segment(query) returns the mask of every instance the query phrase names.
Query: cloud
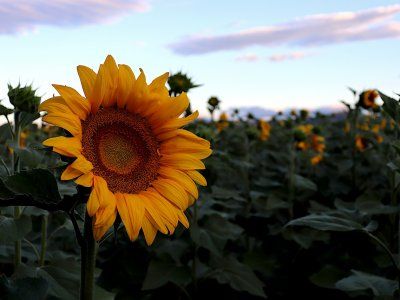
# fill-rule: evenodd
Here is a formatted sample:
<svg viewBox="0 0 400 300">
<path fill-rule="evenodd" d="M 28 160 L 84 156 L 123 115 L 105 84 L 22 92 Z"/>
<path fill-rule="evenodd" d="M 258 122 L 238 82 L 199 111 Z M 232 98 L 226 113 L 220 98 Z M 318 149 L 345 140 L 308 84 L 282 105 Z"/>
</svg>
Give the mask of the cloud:
<svg viewBox="0 0 400 300">
<path fill-rule="evenodd" d="M 0 0 L 0 34 L 10 34 L 29 31 L 33 30 L 39 26 L 76 26 L 80 25 L 105 22 L 122 16 L 131 12 L 144 12 L 150 9 L 149 0 L 83 0 L 79 1 L 63 0 L 20 0 L 16 1 L 4 0 Z"/>
<path fill-rule="evenodd" d="M 300 46 L 305 47 L 335 44 L 347 42 L 373 40 L 400 37 L 400 22 L 394 19 L 396 15 L 400 14 L 400 4 L 385 6 L 354 12 L 342 12 L 326 14 L 318 14 L 295 19 L 289 22 L 271 26 L 253 28 L 228 34 L 216 35 L 189 36 L 169 45 L 169 48 L 177 54 L 186 55 L 202 54 L 226 50 L 234 50 L 246 48 L 252 46 L 262 46 L 266 47 L 277 46 Z"/>
<path fill-rule="evenodd" d="M 252 62 L 259 61 L 261 59 L 258 55 L 249 53 L 250 54 L 245 54 L 237 57 L 236 59 L 237 61 Z"/>
<path fill-rule="evenodd" d="M 295 52 L 283 54 L 276 54 L 269 56 L 268 60 L 269 59 L 272 62 L 281 62 L 289 60 L 297 60 L 302 59 L 306 57 L 312 55 L 309 53 L 303 52 L 297 51 L 299 52 Z"/>
<path fill-rule="evenodd" d="M 262 60 L 268 60 L 272 62 L 281 62 L 289 60 L 297 60 L 302 59 L 311 55 L 313 54 L 309 52 L 305 52 L 297 51 L 295 52 L 278 54 L 274 54 L 268 57 L 259 56 L 259 55 L 251 53 L 246 54 L 236 57 L 235 61 L 246 62 L 258 62 Z"/>
</svg>

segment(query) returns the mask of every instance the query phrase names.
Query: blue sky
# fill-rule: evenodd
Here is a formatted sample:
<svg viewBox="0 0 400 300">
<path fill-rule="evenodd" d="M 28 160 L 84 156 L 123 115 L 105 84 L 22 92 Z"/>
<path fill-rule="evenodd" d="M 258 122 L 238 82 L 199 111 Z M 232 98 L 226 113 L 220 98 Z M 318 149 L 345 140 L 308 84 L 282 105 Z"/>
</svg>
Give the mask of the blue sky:
<svg viewBox="0 0 400 300">
<path fill-rule="evenodd" d="M 397 1 L 355 0 L 309 0 L 305 1 L 285 0 L 276 1 L 258 0 L 249 1 L 141 0 L 89 0 L 77 1 L 55 0 L 51 1 L 37 0 L 0 0 L 0 99 L 6 99 L 7 82 L 33 83 L 46 98 L 54 93 L 51 83 L 66 84 L 79 89 L 79 80 L 76 73 L 75 65 L 84 64 L 96 69 L 108 54 L 112 54 L 119 63 L 129 64 L 135 71 L 142 67 L 150 79 L 166 71 L 174 72 L 182 70 L 203 86 L 189 92 L 193 107 L 205 114 L 206 101 L 212 95 L 218 96 L 222 101 L 222 109 L 245 106 L 258 106 L 270 109 L 281 109 L 290 107 L 307 108 L 338 105 L 340 99 L 351 99 L 347 86 L 357 89 L 378 88 L 389 94 L 400 91 L 400 6 Z"/>
</svg>

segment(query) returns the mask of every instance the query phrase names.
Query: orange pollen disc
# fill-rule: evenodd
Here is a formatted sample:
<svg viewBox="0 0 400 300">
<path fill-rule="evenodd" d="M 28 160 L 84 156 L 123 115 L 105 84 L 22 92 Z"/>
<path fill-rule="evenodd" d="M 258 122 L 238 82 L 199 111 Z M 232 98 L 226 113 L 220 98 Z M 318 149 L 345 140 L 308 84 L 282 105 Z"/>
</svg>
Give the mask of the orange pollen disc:
<svg viewBox="0 0 400 300">
<path fill-rule="evenodd" d="M 150 185 L 157 177 L 159 166 L 159 156 L 158 151 L 159 145 L 147 121 L 142 117 L 136 114 L 132 114 L 127 111 L 114 108 L 100 109 L 96 114 L 89 116 L 86 120 L 82 122 L 83 132 L 82 140 L 83 150 L 83 155 L 92 163 L 94 167 L 93 171 L 95 175 L 103 177 L 106 181 L 111 192 L 129 193 L 134 194 L 147 189 Z"/>
</svg>

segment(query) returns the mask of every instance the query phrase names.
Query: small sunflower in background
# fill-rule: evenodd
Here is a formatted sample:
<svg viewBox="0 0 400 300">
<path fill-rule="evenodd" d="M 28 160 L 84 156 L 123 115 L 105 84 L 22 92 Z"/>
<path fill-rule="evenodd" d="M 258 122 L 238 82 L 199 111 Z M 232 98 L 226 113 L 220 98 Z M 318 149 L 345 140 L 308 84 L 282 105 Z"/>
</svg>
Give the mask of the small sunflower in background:
<svg viewBox="0 0 400 300">
<path fill-rule="evenodd" d="M 362 152 L 368 147 L 369 143 L 368 139 L 360 135 L 356 135 L 355 140 L 355 146 L 358 151 Z"/>
<path fill-rule="evenodd" d="M 269 123 L 267 121 L 263 120 L 259 120 L 260 136 L 260 140 L 265 141 L 269 139 L 270 135 L 271 127 Z"/>
<path fill-rule="evenodd" d="M 379 93 L 375 90 L 367 90 L 363 92 L 362 92 L 359 97 L 358 105 L 364 108 L 365 109 L 374 109 L 378 107 L 378 106 L 375 102 L 379 95 Z"/>
<path fill-rule="evenodd" d="M 312 165 L 316 165 L 320 163 L 323 159 L 323 155 L 322 154 L 318 154 L 316 155 L 312 157 L 311 157 L 310 161 Z"/>
<path fill-rule="evenodd" d="M 311 147 L 315 152 L 322 153 L 324 152 L 326 146 L 325 145 L 325 138 L 322 136 L 317 134 L 313 134 L 311 137 Z"/>
<path fill-rule="evenodd" d="M 227 113 L 224 112 L 220 115 L 219 120 L 216 124 L 217 130 L 220 132 L 224 129 L 229 126 L 228 116 Z"/>
<path fill-rule="evenodd" d="M 42 120 L 62 128 L 70 133 L 70 137 L 60 136 L 44 140 L 44 145 L 53 147 L 53 152 L 76 159 L 62 172 L 61 180 L 75 180 L 76 184 L 92 188 L 86 207 L 88 215 L 93 218 L 93 230 L 95 239 L 99 240 L 113 224 L 118 214 L 125 226 L 129 239 L 136 240 L 141 230 L 148 244 L 152 244 L 158 231 L 167 234 L 172 234 L 180 221 L 187 228 L 189 223 L 184 212 L 198 197 L 198 190 L 196 184 L 206 185 L 206 180 L 197 170 L 206 168 L 202 161 L 211 154 L 210 143 L 190 132 L 180 128 L 198 118 L 198 111 L 185 118 L 180 117 L 190 104 L 185 92 L 176 97 L 170 97 L 166 84 L 168 77 L 168 72 L 156 78 L 148 85 L 143 71 L 136 77 L 129 66 L 116 64 L 112 56 L 107 56 L 105 62 L 100 66 L 97 74 L 91 69 L 85 66 L 78 66 L 78 71 L 85 97 L 81 96 L 74 88 L 61 85 L 53 85 L 60 95 L 49 99 L 40 105 L 40 110 L 48 113 Z"/>
</svg>

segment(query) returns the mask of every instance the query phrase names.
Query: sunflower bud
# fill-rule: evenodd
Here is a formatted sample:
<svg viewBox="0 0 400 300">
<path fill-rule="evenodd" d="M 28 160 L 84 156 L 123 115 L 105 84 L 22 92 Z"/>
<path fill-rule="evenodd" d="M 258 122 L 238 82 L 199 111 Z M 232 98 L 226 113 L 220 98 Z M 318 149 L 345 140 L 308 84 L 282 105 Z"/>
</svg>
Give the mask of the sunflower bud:
<svg viewBox="0 0 400 300">
<path fill-rule="evenodd" d="M 9 83 L 8 88 L 8 97 L 10 102 L 16 110 L 22 111 L 30 113 L 34 113 L 37 112 L 40 102 L 41 98 L 35 94 L 36 90 L 33 89 L 31 85 L 27 85 L 23 87 L 19 84 L 14 88 Z"/>
</svg>

